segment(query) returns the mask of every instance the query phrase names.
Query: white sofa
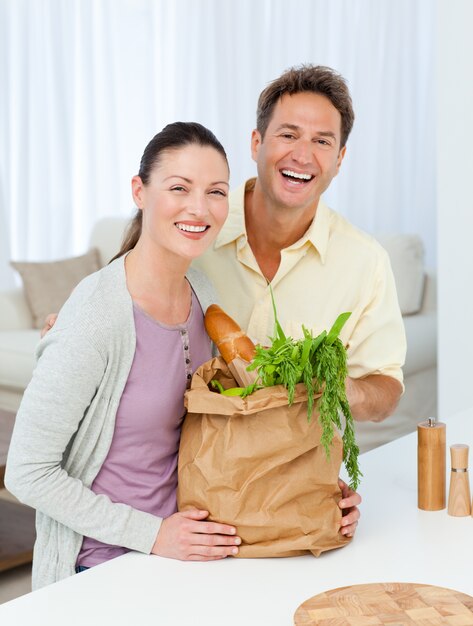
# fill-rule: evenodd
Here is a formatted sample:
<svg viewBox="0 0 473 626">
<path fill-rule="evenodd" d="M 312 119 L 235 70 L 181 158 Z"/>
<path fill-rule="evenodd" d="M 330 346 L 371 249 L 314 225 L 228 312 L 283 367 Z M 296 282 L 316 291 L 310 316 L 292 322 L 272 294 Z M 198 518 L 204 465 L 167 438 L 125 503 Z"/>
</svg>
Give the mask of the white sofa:
<svg viewBox="0 0 473 626">
<path fill-rule="evenodd" d="M 423 419 L 437 414 L 436 310 L 436 289 L 435 274 L 423 269 L 422 246 L 419 238 L 405 235 L 378 238 L 390 254 L 402 307 L 408 311 L 417 301 L 421 308 L 417 313 L 403 315 L 407 335 L 408 351 L 404 369 L 405 383 L 405 392 L 394 415 L 381 423 L 357 423 L 357 435 L 361 450 L 365 451 L 415 430 L 417 423 Z M 39 338 L 39 331 L 32 328 L 32 318 L 21 288 L 0 292 L 0 408 L 14 411 L 18 408 L 23 392 L 29 381 L 34 365 L 34 350 Z M 102 263 L 106 263 L 118 250 L 126 222 L 125 218 L 105 218 L 96 223 L 91 236 L 90 246 L 98 248 Z"/>
</svg>

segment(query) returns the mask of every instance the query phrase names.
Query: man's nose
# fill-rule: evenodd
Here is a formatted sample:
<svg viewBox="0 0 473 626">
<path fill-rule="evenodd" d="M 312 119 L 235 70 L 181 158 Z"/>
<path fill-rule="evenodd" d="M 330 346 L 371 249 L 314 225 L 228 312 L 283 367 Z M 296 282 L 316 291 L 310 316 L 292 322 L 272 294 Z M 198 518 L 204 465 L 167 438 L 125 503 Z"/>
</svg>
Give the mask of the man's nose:
<svg viewBox="0 0 473 626">
<path fill-rule="evenodd" d="M 312 160 L 312 143 L 304 141 L 300 141 L 293 147 L 292 156 L 293 160 L 302 165 L 310 164 Z"/>
</svg>

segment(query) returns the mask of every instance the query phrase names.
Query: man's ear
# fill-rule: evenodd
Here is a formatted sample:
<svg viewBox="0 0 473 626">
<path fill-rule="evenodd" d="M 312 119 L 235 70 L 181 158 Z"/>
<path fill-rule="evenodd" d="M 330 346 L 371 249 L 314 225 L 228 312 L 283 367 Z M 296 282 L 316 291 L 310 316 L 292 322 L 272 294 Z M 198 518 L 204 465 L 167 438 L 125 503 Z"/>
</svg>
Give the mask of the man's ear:
<svg viewBox="0 0 473 626">
<path fill-rule="evenodd" d="M 257 161 L 257 157 L 260 145 L 262 144 L 262 140 L 260 132 L 256 129 L 255 128 L 252 132 L 251 139 L 251 154 L 252 158 L 255 162 Z"/>
<path fill-rule="evenodd" d="M 138 208 L 142 209 L 144 205 L 144 197 L 143 199 L 144 191 L 144 186 L 140 176 L 136 175 L 132 179 L 131 183 L 132 189 L 132 196 L 135 203 Z"/>
<path fill-rule="evenodd" d="M 336 173 L 337 175 L 339 171 L 343 160 L 346 153 L 346 144 L 340 151 L 337 160 L 337 166 Z"/>
</svg>

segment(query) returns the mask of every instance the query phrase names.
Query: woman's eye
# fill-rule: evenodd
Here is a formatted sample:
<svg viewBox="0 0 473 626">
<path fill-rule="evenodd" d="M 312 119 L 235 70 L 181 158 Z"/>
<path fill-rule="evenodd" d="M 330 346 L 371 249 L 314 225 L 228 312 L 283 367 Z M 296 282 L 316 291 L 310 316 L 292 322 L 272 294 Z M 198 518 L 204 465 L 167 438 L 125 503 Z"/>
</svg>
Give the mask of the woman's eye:
<svg viewBox="0 0 473 626">
<path fill-rule="evenodd" d="M 171 188 L 171 191 L 185 191 L 185 188 L 182 186 L 175 186 Z"/>
<path fill-rule="evenodd" d="M 212 190 L 210 193 L 215 195 L 219 195 L 223 197 L 226 197 L 227 195 L 225 191 L 218 189 L 214 189 L 216 190 Z"/>
</svg>

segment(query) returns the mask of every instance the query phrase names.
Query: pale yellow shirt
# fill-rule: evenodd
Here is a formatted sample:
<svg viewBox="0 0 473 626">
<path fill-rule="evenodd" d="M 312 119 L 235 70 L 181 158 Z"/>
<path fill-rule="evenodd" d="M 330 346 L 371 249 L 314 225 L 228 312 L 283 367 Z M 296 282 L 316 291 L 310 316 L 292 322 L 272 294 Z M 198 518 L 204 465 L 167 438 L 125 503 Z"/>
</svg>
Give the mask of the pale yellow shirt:
<svg viewBox="0 0 473 626">
<path fill-rule="evenodd" d="M 382 374 L 393 377 L 402 382 L 402 371 L 406 350 L 406 339 L 389 258 L 386 252 L 375 239 L 359 230 L 320 201 L 312 224 L 301 239 L 281 252 L 281 261 L 278 271 L 271 282 L 279 319 L 286 334 L 299 339 L 302 335 L 302 323 L 316 335 L 323 330 L 328 331 L 340 313 L 350 310 L 352 314 L 342 330 L 341 339 L 348 347 L 348 366 L 350 376 L 357 378 L 372 374 Z M 247 239 L 244 217 L 245 184 L 230 195 L 230 210 L 228 218 L 213 247 L 195 263 L 212 281 L 220 298 L 221 307 L 233 317 L 254 341 L 267 346 L 274 333 L 274 318 L 268 284 L 259 267 Z"/>
</svg>

